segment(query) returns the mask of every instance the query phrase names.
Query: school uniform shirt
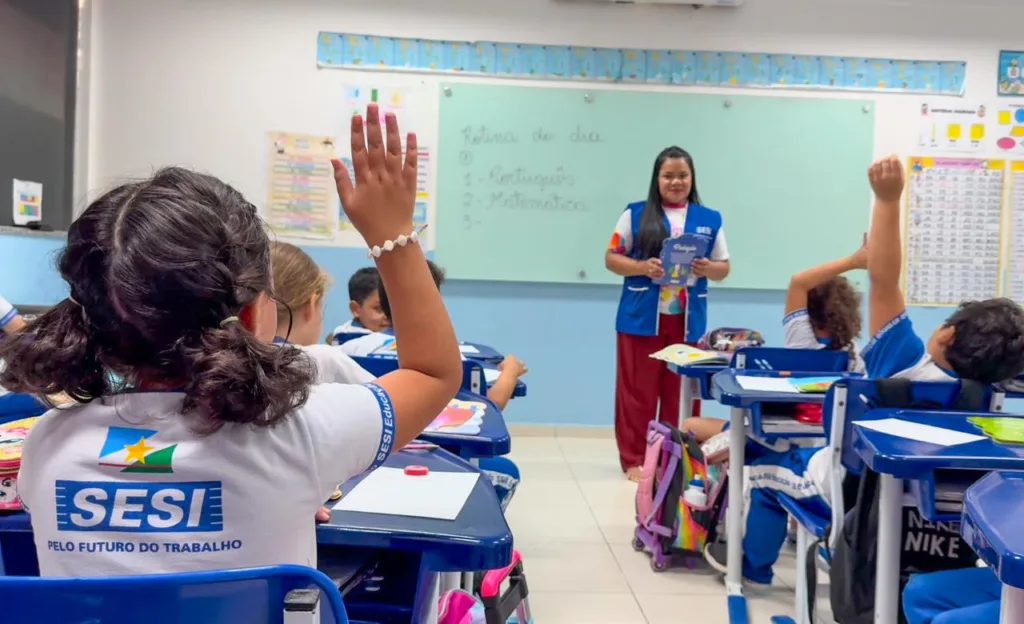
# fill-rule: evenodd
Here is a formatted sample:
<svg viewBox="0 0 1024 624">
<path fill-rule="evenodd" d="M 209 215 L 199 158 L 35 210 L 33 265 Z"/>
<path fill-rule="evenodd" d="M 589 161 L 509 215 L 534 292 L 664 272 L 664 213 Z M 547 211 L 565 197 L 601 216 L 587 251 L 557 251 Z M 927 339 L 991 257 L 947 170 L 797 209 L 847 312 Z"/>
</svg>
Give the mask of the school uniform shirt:
<svg viewBox="0 0 1024 624">
<path fill-rule="evenodd" d="M 19 313 L 17 309 L 12 304 L 2 297 L 0 297 L 0 329 L 1 329 L 10 323 Z"/>
<path fill-rule="evenodd" d="M 297 346 L 316 363 L 317 373 L 316 384 L 330 383 L 362 384 L 371 382 L 376 378 L 358 364 L 339 347 L 323 344 Z"/>
<path fill-rule="evenodd" d="M 388 353 L 397 355 L 395 337 L 391 332 L 372 332 L 366 335 L 346 341 L 336 348 L 340 348 L 342 352 L 350 356 L 367 356 L 373 354 L 381 354 Z"/>
<path fill-rule="evenodd" d="M 956 375 L 939 367 L 927 352 L 925 344 L 917 335 L 907 314 L 903 312 L 876 333 L 862 352 L 867 378 L 901 378 L 913 381 L 956 381 Z M 831 501 L 829 472 L 831 467 L 831 461 L 827 447 L 815 453 L 808 462 L 808 476 L 818 485 L 826 500 Z"/>
<path fill-rule="evenodd" d="M 821 339 L 816 336 L 806 308 L 802 308 L 794 311 L 784 317 L 783 323 L 785 347 L 792 348 L 814 350 L 821 350 L 830 346 L 830 341 Z M 853 344 L 849 347 L 850 355 L 848 367 L 849 372 L 864 373 L 865 367 L 863 360 Z"/>
<path fill-rule="evenodd" d="M 616 225 L 608 250 L 622 255 L 630 254 L 634 243 L 634 234 L 632 230 L 631 213 L 627 209 L 620 217 Z M 659 310 L 660 314 L 676 315 L 683 314 L 684 310 L 681 297 L 685 296 L 685 287 L 661 286 L 659 301 Z M 683 235 L 687 209 L 686 205 L 676 205 L 664 204 L 662 207 L 671 227 L 670 237 L 677 237 Z M 713 261 L 724 261 L 729 259 L 724 226 L 719 229 L 708 257 Z"/>
<path fill-rule="evenodd" d="M 360 334 L 373 333 L 354 318 L 345 323 L 336 327 L 333 332 L 334 335 L 343 334 Z"/>
<path fill-rule="evenodd" d="M 51 411 L 41 417 L 25 444 L 18 485 L 23 502 L 30 511 L 41 575 L 55 577 L 167 573 L 286 564 L 317 566 L 314 514 L 340 483 L 380 465 L 392 450 L 395 430 L 392 403 L 386 392 L 377 385 L 320 384 L 312 387 L 308 401 L 274 429 L 229 423 L 211 435 L 196 435 L 181 415 L 183 392 L 138 392 L 105 397 L 83 406 Z"/>
</svg>

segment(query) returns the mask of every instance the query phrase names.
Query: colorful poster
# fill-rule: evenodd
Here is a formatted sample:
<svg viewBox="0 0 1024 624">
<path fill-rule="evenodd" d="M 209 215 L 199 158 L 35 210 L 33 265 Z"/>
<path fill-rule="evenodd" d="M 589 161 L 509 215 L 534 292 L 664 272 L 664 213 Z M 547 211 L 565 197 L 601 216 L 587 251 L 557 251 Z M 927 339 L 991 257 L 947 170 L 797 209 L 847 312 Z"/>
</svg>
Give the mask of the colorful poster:
<svg viewBox="0 0 1024 624">
<path fill-rule="evenodd" d="M 394 51 L 395 43 L 392 38 L 371 36 L 367 38 L 368 50 L 369 55 L 367 61 L 367 65 L 385 68 L 395 66 Z"/>
<path fill-rule="evenodd" d="M 520 67 L 520 76 L 535 78 L 544 78 L 547 74 L 546 61 L 547 63 L 547 56 L 546 47 L 542 45 L 524 44 L 519 44 L 519 54 L 521 58 Z"/>
<path fill-rule="evenodd" d="M 695 84 L 696 78 L 696 55 L 694 52 L 680 51 L 673 51 L 671 61 L 671 83 L 678 85 L 691 85 Z"/>
<path fill-rule="evenodd" d="M 966 63 L 959 61 L 941 62 L 941 93 L 947 95 L 954 95 L 959 96 L 963 95 L 966 71 Z"/>
<path fill-rule="evenodd" d="M 721 86 L 741 86 L 746 84 L 746 77 L 744 74 L 743 54 L 733 52 L 721 53 L 721 69 L 719 78 Z"/>
<path fill-rule="evenodd" d="M 795 55 L 783 54 L 778 54 L 772 56 L 772 83 L 776 85 L 783 86 L 799 84 L 797 80 L 796 68 L 797 58 Z"/>
<path fill-rule="evenodd" d="M 964 153 L 978 153 L 984 151 L 988 143 L 989 133 L 986 126 L 992 121 L 988 110 L 984 104 L 965 102 L 955 102 L 951 104 L 940 101 L 926 101 L 921 103 L 918 118 L 918 147 L 921 154 Z"/>
<path fill-rule="evenodd" d="M 852 89 L 874 88 L 871 83 L 872 77 L 869 75 L 871 70 L 869 58 L 845 58 L 844 66 L 842 86 Z"/>
<path fill-rule="evenodd" d="M 744 54 L 744 72 L 747 78 L 746 84 L 750 86 L 766 86 L 771 84 L 772 68 L 772 59 L 771 55 L 760 53 Z"/>
<path fill-rule="evenodd" d="M 337 33 L 319 32 L 317 42 L 317 63 L 319 67 L 338 66 L 344 64 L 344 38 L 342 34 Z"/>
<path fill-rule="evenodd" d="M 999 160 L 916 157 L 910 159 L 904 246 L 905 251 L 904 284 L 907 305 L 955 306 L 966 300 L 981 300 L 998 296 L 1000 288 L 1000 249 L 1005 161 Z"/>
<path fill-rule="evenodd" d="M 807 56 L 797 56 L 795 66 L 796 84 L 803 86 L 818 86 L 820 83 L 820 77 L 821 65 L 819 57 Z"/>
<path fill-rule="evenodd" d="M 621 81 L 631 83 L 644 82 L 646 77 L 646 51 L 633 49 L 622 50 Z"/>
<path fill-rule="evenodd" d="M 893 88 L 893 72 L 892 61 L 885 59 L 867 59 L 865 63 L 865 87 L 871 89 L 878 89 L 880 90 Z"/>
<path fill-rule="evenodd" d="M 427 40 L 420 40 L 419 45 L 418 60 L 420 68 L 432 71 L 438 71 L 443 69 L 444 65 L 444 42 Z"/>
<path fill-rule="evenodd" d="M 893 60 L 891 63 L 892 79 L 890 85 L 890 89 L 897 89 L 903 91 L 912 91 L 917 83 L 917 64 L 915 61 L 899 60 Z"/>
<path fill-rule="evenodd" d="M 468 65 L 467 71 L 482 74 L 494 74 L 496 69 L 496 44 L 489 42 L 476 42 L 470 49 L 470 59 Z"/>
<path fill-rule="evenodd" d="M 916 64 L 916 78 L 914 90 L 920 92 L 933 93 L 937 93 L 941 92 L 941 64 L 934 61 L 919 61 L 914 63 Z"/>
<path fill-rule="evenodd" d="M 646 55 L 646 82 L 649 84 L 670 84 L 672 80 L 672 51 L 664 50 L 649 50 Z"/>
<path fill-rule="evenodd" d="M 400 68 L 411 69 L 420 67 L 419 54 L 421 47 L 421 41 L 412 39 L 397 39 L 395 43 L 394 59 L 395 67 Z"/>
<path fill-rule="evenodd" d="M 830 88 L 842 87 L 847 84 L 845 81 L 845 75 L 847 60 L 842 57 L 826 56 L 820 56 L 819 62 L 818 86 Z M 857 59 L 851 60 L 855 63 Z"/>
<path fill-rule="evenodd" d="M 519 52 L 520 44 L 503 43 L 497 44 L 496 57 L 496 73 L 503 75 L 516 76 L 523 73 L 521 65 L 521 56 Z"/>
<path fill-rule="evenodd" d="M 466 72 L 470 67 L 470 55 L 471 45 L 467 42 L 447 41 L 443 43 L 442 64 L 441 71 L 458 72 Z"/>
<path fill-rule="evenodd" d="M 1000 104 L 995 116 L 995 144 L 1000 152 L 1016 155 L 1024 154 L 1024 104 Z"/>
<path fill-rule="evenodd" d="M 697 76 L 694 84 L 718 86 L 720 83 L 722 59 L 722 54 L 718 52 L 697 52 Z"/>
<path fill-rule="evenodd" d="M 594 55 L 595 69 L 595 77 L 600 80 L 607 81 L 619 81 L 622 75 L 623 56 L 621 50 L 617 49 L 601 48 L 597 48 Z"/>
<path fill-rule="evenodd" d="M 1024 51 L 1010 51 L 1002 50 L 999 55 L 998 96 L 1024 96 Z"/>
<path fill-rule="evenodd" d="M 370 37 L 363 35 L 346 35 L 343 50 L 343 65 L 353 67 L 368 66 L 371 54 Z"/>
<path fill-rule="evenodd" d="M 334 157 L 334 139 L 329 137 L 279 132 L 270 132 L 269 137 L 268 198 L 265 208 L 265 217 L 271 229 L 279 236 L 324 239 L 333 237 L 333 222 L 332 209 L 336 192 L 330 158 Z"/>
<path fill-rule="evenodd" d="M 42 183 L 12 179 L 12 196 L 13 224 L 19 226 L 25 226 L 32 222 L 42 221 L 42 207 L 43 187 Z"/>
<path fill-rule="evenodd" d="M 573 47 L 571 52 L 570 73 L 570 78 L 576 80 L 596 80 L 595 58 L 596 49 L 589 47 Z"/>
<path fill-rule="evenodd" d="M 547 46 L 546 67 L 548 78 L 566 79 L 570 76 L 571 68 L 570 70 L 572 54 L 569 46 Z"/>
</svg>

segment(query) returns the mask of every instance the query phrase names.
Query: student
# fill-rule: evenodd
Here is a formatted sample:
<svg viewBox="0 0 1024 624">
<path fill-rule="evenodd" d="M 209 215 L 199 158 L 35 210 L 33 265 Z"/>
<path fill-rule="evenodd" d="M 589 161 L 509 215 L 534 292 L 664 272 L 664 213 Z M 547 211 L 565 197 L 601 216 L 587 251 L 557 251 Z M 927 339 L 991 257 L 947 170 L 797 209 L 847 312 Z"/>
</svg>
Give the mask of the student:
<svg viewBox="0 0 1024 624">
<path fill-rule="evenodd" d="M 899 281 L 902 265 L 900 233 L 900 199 L 903 189 L 903 168 L 897 157 L 888 157 L 874 163 L 868 172 L 875 199 L 866 251 L 869 282 L 869 330 L 873 337 L 862 353 L 867 376 L 871 378 L 902 378 L 914 381 L 947 381 L 969 379 L 988 384 L 1010 379 L 1024 370 L 1024 310 L 1006 298 L 964 303 L 925 343 L 916 334 L 908 317 Z M 743 577 L 754 584 L 771 583 L 773 566 L 786 535 L 786 513 L 777 502 L 776 490 L 786 492 L 820 515 L 830 515 L 829 460 L 826 448 L 806 458 L 802 449 L 794 449 L 783 462 L 774 453 L 755 460 L 750 469 L 750 502 L 743 545 L 744 550 Z M 708 561 L 719 570 L 725 570 L 726 550 L 723 544 L 713 544 L 704 552 Z"/>
<path fill-rule="evenodd" d="M 791 278 L 786 297 L 783 322 L 786 348 L 817 350 L 846 350 L 850 352 L 849 370 L 863 373 L 864 365 L 853 341 L 860 336 L 862 323 L 861 296 L 843 274 L 852 270 L 867 268 L 867 251 L 865 245 L 852 255 L 804 270 Z M 684 420 L 682 430 L 693 434 L 696 440 L 701 443 L 727 429 L 727 421 L 709 418 L 694 417 Z"/>
<path fill-rule="evenodd" d="M 97 576 L 164 573 L 286 564 L 316 565 L 316 537 L 311 517 L 341 482 L 381 464 L 393 450 L 411 441 L 443 408 L 458 389 L 463 372 L 454 332 L 419 245 L 396 246 L 376 260 L 391 295 L 395 328 L 404 345 L 400 369 L 367 385 L 315 384 L 312 367 L 301 351 L 269 345 L 278 322 L 272 292 L 269 240 L 255 206 L 217 178 L 170 167 L 141 182 L 122 185 L 99 198 L 71 225 L 58 268 L 70 287 L 70 296 L 23 329 L 26 339 L 0 343 L 0 357 L 8 363 L 0 381 L 11 390 L 41 394 L 65 391 L 81 405 L 42 416 L 25 445 L 18 490 L 31 514 L 42 576 Z M 408 135 L 405 161 L 395 116 L 388 114 L 386 147 L 376 104 L 368 106 L 366 126 L 361 115 L 352 116 L 353 183 L 341 161 L 332 161 L 343 208 L 366 242 L 379 246 L 412 233 L 417 164 L 416 135 Z M 108 383 L 108 371 L 122 375 L 135 391 L 120 393 Z"/>
<path fill-rule="evenodd" d="M 333 335 L 378 332 L 390 327 L 390 322 L 382 310 L 378 294 L 380 283 L 378 270 L 374 267 L 365 267 L 356 271 L 351 277 L 348 284 L 348 290 L 350 301 L 349 307 L 352 319 L 334 329 Z"/>
<path fill-rule="evenodd" d="M 908 624 L 1000 624 L 1002 584 L 989 567 L 976 567 L 913 575 L 903 591 L 903 607 Z"/>
<path fill-rule="evenodd" d="M 506 509 L 520 481 L 520 471 L 513 461 L 505 457 L 483 458 L 479 463 L 479 469 L 491 479 L 495 488 L 503 510 Z M 527 365 L 510 353 L 498 366 L 500 373 L 498 378 L 487 392 L 487 398 L 497 406 L 499 410 L 504 410 L 513 396 L 518 379 L 528 372 Z M 396 337 L 390 328 L 344 342 L 340 348 L 350 355 L 361 356 L 385 352 L 397 354 L 397 342 Z M 428 265 L 438 292 L 445 279 L 444 270 L 428 259 Z M 380 304 L 386 318 L 390 319 L 391 309 L 388 293 L 382 284 L 378 294 Z"/>
<path fill-rule="evenodd" d="M 317 368 L 317 383 L 367 383 L 376 379 L 337 347 L 318 343 L 323 331 L 324 300 L 330 279 L 308 255 L 295 245 L 274 241 L 271 245 L 271 263 L 278 322 L 274 339 L 274 343 L 288 343 L 297 346 L 313 359 Z"/>
<path fill-rule="evenodd" d="M 0 297 L 0 332 L 10 334 L 19 331 L 25 326 L 25 322 L 17 310 L 12 304 L 2 297 Z"/>
</svg>

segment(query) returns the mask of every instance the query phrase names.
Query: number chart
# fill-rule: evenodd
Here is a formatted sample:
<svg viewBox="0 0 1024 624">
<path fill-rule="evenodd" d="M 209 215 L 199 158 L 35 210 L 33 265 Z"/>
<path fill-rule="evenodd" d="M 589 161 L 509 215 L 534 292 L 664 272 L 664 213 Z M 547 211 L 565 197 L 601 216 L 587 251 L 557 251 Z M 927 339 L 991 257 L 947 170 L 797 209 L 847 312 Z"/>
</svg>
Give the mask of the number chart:
<svg viewBox="0 0 1024 624">
<path fill-rule="evenodd" d="M 954 306 L 965 300 L 983 299 L 997 296 L 999 291 L 1001 224 L 1005 161 L 999 160 L 913 157 L 909 161 L 909 189 L 907 196 L 904 286 L 906 303 L 912 305 Z"/>
<path fill-rule="evenodd" d="M 1013 161 L 1010 165 L 1010 183 L 1011 187 L 1009 211 L 1010 232 L 1007 238 L 1008 244 L 1005 296 L 1019 303 L 1024 304 L 1024 161 Z"/>
</svg>

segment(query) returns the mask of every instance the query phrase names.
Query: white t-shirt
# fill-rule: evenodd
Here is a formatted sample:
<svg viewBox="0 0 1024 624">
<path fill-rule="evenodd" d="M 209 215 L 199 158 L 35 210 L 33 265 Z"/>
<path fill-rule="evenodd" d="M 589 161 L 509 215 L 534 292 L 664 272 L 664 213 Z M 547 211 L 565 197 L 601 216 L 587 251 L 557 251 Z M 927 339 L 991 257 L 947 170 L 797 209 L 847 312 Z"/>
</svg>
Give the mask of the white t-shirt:
<svg viewBox="0 0 1024 624">
<path fill-rule="evenodd" d="M 784 317 L 783 323 L 784 327 L 785 345 L 788 348 L 819 350 L 826 348 L 829 344 L 823 341 L 816 336 L 806 308 L 802 308 L 794 311 Z M 849 372 L 864 373 L 864 363 L 855 346 L 851 345 L 849 349 L 850 353 L 848 368 Z"/>
<path fill-rule="evenodd" d="M 374 332 L 349 340 L 340 345 L 340 349 L 346 354 L 350 356 L 361 356 L 389 354 L 397 356 L 395 336 L 391 333 Z"/>
<path fill-rule="evenodd" d="M 878 331 L 863 351 L 863 359 L 866 369 L 866 376 L 873 379 L 892 378 L 902 378 L 914 381 L 955 381 L 956 377 L 952 372 L 948 372 L 939 367 L 928 354 L 924 343 L 916 334 L 905 311 Z M 826 500 L 830 501 L 829 472 L 832 466 L 827 447 L 815 453 L 808 461 L 808 477 L 813 480 Z"/>
<path fill-rule="evenodd" d="M 311 357 L 316 364 L 317 370 L 316 384 L 328 383 L 361 384 L 372 382 L 376 378 L 365 370 L 340 348 L 336 346 L 316 344 L 312 345 L 298 346 L 301 350 Z"/>
<path fill-rule="evenodd" d="M 314 385 L 306 404 L 273 429 L 231 424 L 206 437 L 194 434 L 181 416 L 182 392 L 145 392 L 116 395 L 66 410 L 53 410 L 42 416 L 26 441 L 18 485 L 20 496 L 30 512 L 42 576 L 99 576 L 180 572 L 283 564 L 316 565 L 315 513 L 339 484 L 384 462 L 394 445 L 394 418 L 390 398 L 378 385 Z"/>
<path fill-rule="evenodd" d="M 623 255 L 628 255 L 632 250 L 634 242 L 634 235 L 632 228 L 631 213 L 627 210 L 622 213 L 616 225 L 608 250 Z M 680 297 L 683 287 L 662 286 L 659 301 L 659 313 L 664 314 L 676 315 L 683 313 Z M 662 205 L 671 227 L 670 237 L 677 237 L 683 234 L 687 210 L 687 206 L 676 206 Z M 724 261 L 730 259 L 723 225 L 719 229 L 713 245 L 709 254 L 709 259 L 713 261 Z"/>
</svg>

